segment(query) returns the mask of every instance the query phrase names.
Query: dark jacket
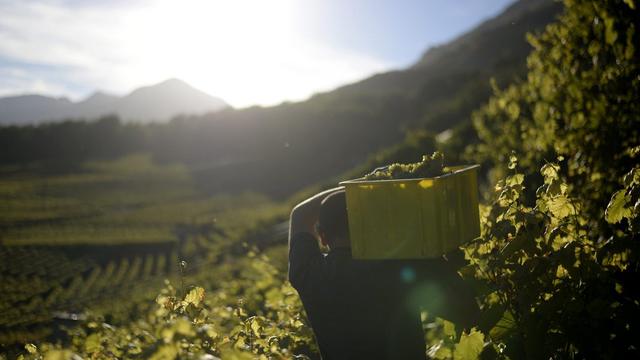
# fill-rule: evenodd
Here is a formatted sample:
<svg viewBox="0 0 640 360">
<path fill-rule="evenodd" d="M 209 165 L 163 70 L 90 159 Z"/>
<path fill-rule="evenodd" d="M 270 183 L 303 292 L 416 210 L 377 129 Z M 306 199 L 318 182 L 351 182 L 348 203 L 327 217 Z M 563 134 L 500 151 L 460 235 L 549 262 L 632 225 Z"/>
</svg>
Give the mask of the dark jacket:
<svg viewBox="0 0 640 360">
<path fill-rule="evenodd" d="M 342 359 L 425 359 L 425 340 L 420 320 L 419 303 L 419 295 L 414 292 L 415 271 L 405 263 L 394 261 L 365 261 L 352 259 L 350 249 L 335 249 L 325 256 L 320 252 L 317 241 L 311 234 L 303 233 L 294 236 L 291 240 L 289 258 L 289 277 L 290 281 L 299 294 L 316 337 L 323 360 Z"/>
</svg>

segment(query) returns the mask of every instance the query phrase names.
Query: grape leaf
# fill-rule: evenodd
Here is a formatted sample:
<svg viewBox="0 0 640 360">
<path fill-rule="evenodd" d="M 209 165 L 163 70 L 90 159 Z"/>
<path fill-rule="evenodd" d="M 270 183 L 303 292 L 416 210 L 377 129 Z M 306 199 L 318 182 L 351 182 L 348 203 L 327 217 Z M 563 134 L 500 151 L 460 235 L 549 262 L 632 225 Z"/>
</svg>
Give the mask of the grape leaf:
<svg viewBox="0 0 640 360">
<path fill-rule="evenodd" d="M 25 349 L 26 349 L 28 353 L 33 354 L 37 353 L 37 348 L 34 344 L 30 344 L 30 343 L 25 345 Z"/>
<path fill-rule="evenodd" d="M 455 345 L 454 360 L 474 360 L 478 358 L 484 346 L 484 335 L 478 331 L 474 327 L 468 335 L 463 333 L 460 340 L 458 344 Z"/>
<path fill-rule="evenodd" d="M 205 290 L 201 287 L 195 287 L 186 295 L 184 301 L 187 304 L 185 305 L 192 304 L 197 307 L 204 299 L 205 294 Z"/>
<path fill-rule="evenodd" d="M 456 335 L 455 326 L 456 325 L 451 322 L 446 320 L 443 320 L 443 331 L 444 335 L 453 338 L 451 339 L 455 339 Z"/>
<path fill-rule="evenodd" d="M 518 185 L 522 184 L 524 180 L 524 175 L 519 173 L 518 174 L 514 174 L 514 175 L 507 178 L 506 183 L 511 186 Z"/>
<path fill-rule="evenodd" d="M 89 353 L 93 353 L 99 351 L 101 347 L 101 338 L 99 333 L 93 333 L 87 337 L 84 343 L 85 350 Z"/>
<path fill-rule="evenodd" d="M 625 190 L 619 190 L 613 194 L 611 199 L 606 209 L 605 214 L 605 218 L 607 222 L 612 223 L 616 223 L 620 222 L 623 218 L 631 216 L 631 212 L 630 208 L 627 208 L 626 205 L 630 200 L 626 194 Z"/>
<path fill-rule="evenodd" d="M 510 169 L 515 169 L 517 166 L 518 159 L 515 154 L 512 153 L 509 158 L 509 162 L 508 167 Z"/>
<path fill-rule="evenodd" d="M 624 1 L 631 9 L 635 9 L 635 4 L 634 0 L 624 0 Z"/>
<path fill-rule="evenodd" d="M 554 198 L 548 201 L 548 208 L 551 213 L 557 218 L 561 219 L 573 214 L 575 214 L 575 207 L 572 205 L 567 197 L 563 195 Z"/>
<path fill-rule="evenodd" d="M 544 177 L 545 179 L 545 183 L 547 183 L 558 178 L 558 173 L 559 167 L 557 164 L 551 163 L 546 163 L 541 169 L 541 173 Z"/>
<path fill-rule="evenodd" d="M 500 319 L 490 331 L 490 335 L 492 339 L 498 340 L 503 338 L 510 333 L 515 329 L 516 325 L 513 315 L 508 310 L 505 311 Z"/>
</svg>

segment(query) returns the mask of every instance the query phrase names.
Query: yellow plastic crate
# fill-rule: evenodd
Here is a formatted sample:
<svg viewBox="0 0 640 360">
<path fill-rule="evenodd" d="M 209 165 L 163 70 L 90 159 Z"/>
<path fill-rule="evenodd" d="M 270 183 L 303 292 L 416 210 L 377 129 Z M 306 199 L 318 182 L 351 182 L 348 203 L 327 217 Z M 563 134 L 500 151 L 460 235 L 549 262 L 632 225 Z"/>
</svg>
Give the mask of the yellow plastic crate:
<svg viewBox="0 0 640 360">
<path fill-rule="evenodd" d="M 395 259 L 430 258 L 437 257 L 480 235 L 478 200 L 477 171 L 480 165 L 450 167 L 453 172 L 438 177 L 415 179 L 381 180 L 363 180 L 359 179 L 341 182 L 345 187 L 352 252 L 352 256 L 357 259 Z"/>
</svg>

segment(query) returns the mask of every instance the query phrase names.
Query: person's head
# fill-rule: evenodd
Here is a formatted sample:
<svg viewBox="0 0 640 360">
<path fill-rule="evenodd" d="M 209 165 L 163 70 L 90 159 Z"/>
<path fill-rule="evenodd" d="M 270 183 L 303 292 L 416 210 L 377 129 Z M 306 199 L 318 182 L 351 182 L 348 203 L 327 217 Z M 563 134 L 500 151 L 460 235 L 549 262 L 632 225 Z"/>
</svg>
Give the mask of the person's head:
<svg viewBox="0 0 640 360">
<path fill-rule="evenodd" d="M 321 203 L 318 222 L 318 230 L 322 243 L 332 248 L 343 247 L 350 247 L 349 233 L 347 211 L 345 191 L 343 190 L 331 194 L 324 199 Z"/>
</svg>

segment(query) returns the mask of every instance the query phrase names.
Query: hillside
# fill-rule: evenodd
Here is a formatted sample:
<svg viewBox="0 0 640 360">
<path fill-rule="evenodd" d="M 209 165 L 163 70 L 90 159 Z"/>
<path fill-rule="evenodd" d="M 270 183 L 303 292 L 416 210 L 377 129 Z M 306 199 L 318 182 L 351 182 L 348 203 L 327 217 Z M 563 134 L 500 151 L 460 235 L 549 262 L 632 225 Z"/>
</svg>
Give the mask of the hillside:
<svg viewBox="0 0 640 360">
<path fill-rule="evenodd" d="M 101 116 L 115 114 L 126 120 L 131 120 L 143 122 L 158 121 L 167 121 L 175 116 L 184 114 L 193 115 L 220 110 L 229 107 L 223 100 L 213 97 L 177 79 L 169 79 L 161 83 L 136 89 L 127 95 L 120 97 L 103 93 L 98 91 L 81 101 L 73 102 L 65 98 L 55 98 L 38 95 L 25 95 L 0 98 L 0 124 L 11 124 L 15 125 L 32 124 L 67 119 L 93 119 Z"/>
<path fill-rule="evenodd" d="M 0 141 L 6 147 L 0 157 L 0 163 L 51 163 L 48 159 L 53 157 L 58 168 L 80 163 L 98 155 L 102 157 L 121 157 L 132 151 L 152 153 L 156 161 L 186 163 L 199 187 L 208 192 L 253 190 L 276 196 L 286 196 L 300 189 L 361 165 L 372 153 L 403 140 L 408 129 L 424 129 L 431 132 L 440 132 L 469 122 L 470 112 L 488 99 L 491 92 L 489 79 L 494 78 L 501 84 L 525 75 L 525 59 L 531 48 L 526 41 L 526 32 L 538 33 L 559 13 L 561 5 L 551 0 L 521 0 L 509 7 L 501 14 L 449 43 L 427 51 L 420 61 L 407 69 L 384 73 L 313 97 L 306 101 L 270 107 L 252 107 L 178 119 L 166 125 L 147 127 L 122 126 L 112 122 L 99 122 L 92 125 L 70 124 L 32 128 L 7 128 L 0 132 Z M 73 141 L 41 141 L 52 137 L 58 139 L 73 136 Z"/>
</svg>

